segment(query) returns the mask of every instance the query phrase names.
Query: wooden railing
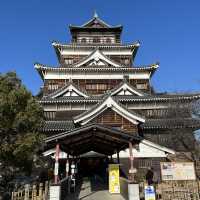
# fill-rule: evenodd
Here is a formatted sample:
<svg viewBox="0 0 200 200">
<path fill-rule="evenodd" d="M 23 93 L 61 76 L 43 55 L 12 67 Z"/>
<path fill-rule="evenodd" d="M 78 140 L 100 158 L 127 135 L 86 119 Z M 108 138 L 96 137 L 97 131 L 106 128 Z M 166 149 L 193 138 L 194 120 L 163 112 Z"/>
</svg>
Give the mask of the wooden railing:
<svg viewBox="0 0 200 200">
<path fill-rule="evenodd" d="M 16 191 L 12 192 L 12 200 L 46 200 L 48 199 L 49 183 L 47 182 L 45 182 L 45 184 L 42 183 L 30 185 L 31 184 L 27 184 L 20 188 Z"/>
</svg>

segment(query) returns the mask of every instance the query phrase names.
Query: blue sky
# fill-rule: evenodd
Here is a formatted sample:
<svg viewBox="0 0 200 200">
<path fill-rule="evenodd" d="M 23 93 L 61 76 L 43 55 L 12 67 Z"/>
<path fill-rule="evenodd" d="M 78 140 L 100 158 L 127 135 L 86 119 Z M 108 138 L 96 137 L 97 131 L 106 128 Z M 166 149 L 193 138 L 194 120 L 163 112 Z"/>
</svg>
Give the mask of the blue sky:
<svg viewBox="0 0 200 200">
<path fill-rule="evenodd" d="M 152 83 L 157 91 L 162 92 L 166 91 L 173 92 L 193 92 L 200 91 L 200 0 L 185 1 L 181 0 L 114 0 L 20 0 L 16 1 L 10 0 L 0 2 L 0 72 L 3 73 L 9 71 L 15 70 L 26 86 L 36 95 L 42 82 L 37 72 L 32 65 L 36 62 L 51 65 L 57 65 L 57 59 L 51 43 L 54 39 L 65 43 L 70 41 L 70 37 L 68 29 L 69 24 L 81 25 L 92 17 L 95 9 L 102 20 L 112 25 L 122 24 L 124 27 L 122 39 L 125 43 L 129 43 L 139 40 L 141 45 L 135 60 L 135 65 L 142 65 L 160 62 L 160 67 L 152 79 Z"/>
</svg>

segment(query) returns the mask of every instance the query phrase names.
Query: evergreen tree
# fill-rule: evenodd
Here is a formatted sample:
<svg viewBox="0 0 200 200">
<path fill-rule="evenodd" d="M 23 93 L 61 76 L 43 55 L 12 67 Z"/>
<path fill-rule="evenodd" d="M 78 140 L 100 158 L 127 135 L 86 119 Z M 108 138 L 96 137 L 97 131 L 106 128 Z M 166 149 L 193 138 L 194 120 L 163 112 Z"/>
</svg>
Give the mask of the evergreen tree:
<svg viewBox="0 0 200 200">
<path fill-rule="evenodd" d="M 15 72 L 11 72 L 4 74 L 0 74 L 0 165 L 0 174 L 3 180 L 7 183 L 14 175 L 18 174 L 22 174 L 29 175 L 32 168 L 34 155 L 35 155 L 38 148 L 42 141 L 43 137 L 37 130 L 38 130 L 43 120 L 43 110 L 29 91 L 25 87 L 17 76 Z"/>
</svg>

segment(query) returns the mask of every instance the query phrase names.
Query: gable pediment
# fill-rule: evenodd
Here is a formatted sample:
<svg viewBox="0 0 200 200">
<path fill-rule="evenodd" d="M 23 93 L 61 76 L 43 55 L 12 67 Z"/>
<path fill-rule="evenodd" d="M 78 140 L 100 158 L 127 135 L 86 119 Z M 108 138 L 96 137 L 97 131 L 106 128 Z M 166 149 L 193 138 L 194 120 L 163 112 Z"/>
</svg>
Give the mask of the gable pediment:
<svg viewBox="0 0 200 200">
<path fill-rule="evenodd" d="M 114 61 L 110 59 L 106 56 L 98 49 L 97 49 L 94 51 L 88 56 L 84 58 L 78 62 L 71 66 L 74 67 L 78 67 L 76 68 L 81 67 L 86 65 L 89 66 L 94 66 L 92 65 L 99 66 L 107 66 L 118 67 L 122 67 L 121 64 Z"/>
<path fill-rule="evenodd" d="M 109 97 L 104 100 L 101 104 L 97 104 L 96 106 L 85 112 L 75 117 L 74 118 L 74 123 L 81 123 L 81 125 L 87 124 L 89 122 L 93 119 L 95 118 L 105 111 L 105 110 L 110 109 L 129 121 L 134 124 L 138 124 L 140 122 L 144 123 L 145 121 L 145 119 L 141 116 L 128 110 L 121 105 L 116 102 L 110 95 Z"/>
<path fill-rule="evenodd" d="M 121 84 L 111 92 L 111 96 L 122 96 L 122 95 L 124 96 L 129 95 L 140 96 L 144 96 L 145 94 L 132 86 L 129 84 L 125 82 L 124 82 Z"/>
<path fill-rule="evenodd" d="M 98 19 L 99 18 L 94 18 L 93 20 L 88 23 L 89 24 L 84 25 L 84 27 L 97 28 L 108 28 L 108 27 L 105 23 L 101 23 L 103 22 Z"/>
<path fill-rule="evenodd" d="M 67 85 L 61 88 L 48 96 L 52 98 L 67 97 L 74 97 L 78 96 L 81 97 L 85 97 L 85 98 L 89 96 L 77 88 L 72 84 L 68 84 L 70 85 Z"/>
</svg>

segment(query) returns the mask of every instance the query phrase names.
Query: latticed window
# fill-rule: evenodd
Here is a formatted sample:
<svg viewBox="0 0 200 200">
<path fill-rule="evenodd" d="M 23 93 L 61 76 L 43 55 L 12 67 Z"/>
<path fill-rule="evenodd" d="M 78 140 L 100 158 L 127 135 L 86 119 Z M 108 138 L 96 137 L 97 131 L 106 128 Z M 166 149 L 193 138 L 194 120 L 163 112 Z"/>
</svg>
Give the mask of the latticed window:
<svg viewBox="0 0 200 200">
<path fill-rule="evenodd" d="M 86 89 L 91 90 L 106 90 L 107 88 L 107 84 L 98 83 L 96 84 L 86 84 Z"/>
<path fill-rule="evenodd" d="M 65 63 L 68 64 L 73 64 L 73 59 L 65 59 Z"/>
<path fill-rule="evenodd" d="M 111 43 L 111 39 L 110 38 L 106 38 L 106 43 Z"/>
<path fill-rule="evenodd" d="M 51 120 L 55 119 L 55 112 L 51 111 L 45 111 L 44 114 L 45 118 Z"/>
<path fill-rule="evenodd" d="M 86 38 L 82 38 L 81 41 L 81 43 L 86 43 Z"/>
<path fill-rule="evenodd" d="M 100 38 L 98 37 L 94 37 L 93 39 L 93 43 L 100 43 Z"/>
<path fill-rule="evenodd" d="M 145 83 L 141 83 L 136 85 L 137 89 L 147 89 L 147 84 Z"/>
<path fill-rule="evenodd" d="M 59 84 L 56 84 L 52 83 L 54 84 L 50 83 L 48 86 L 48 90 L 57 90 L 59 86 L 57 85 Z"/>
</svg>

